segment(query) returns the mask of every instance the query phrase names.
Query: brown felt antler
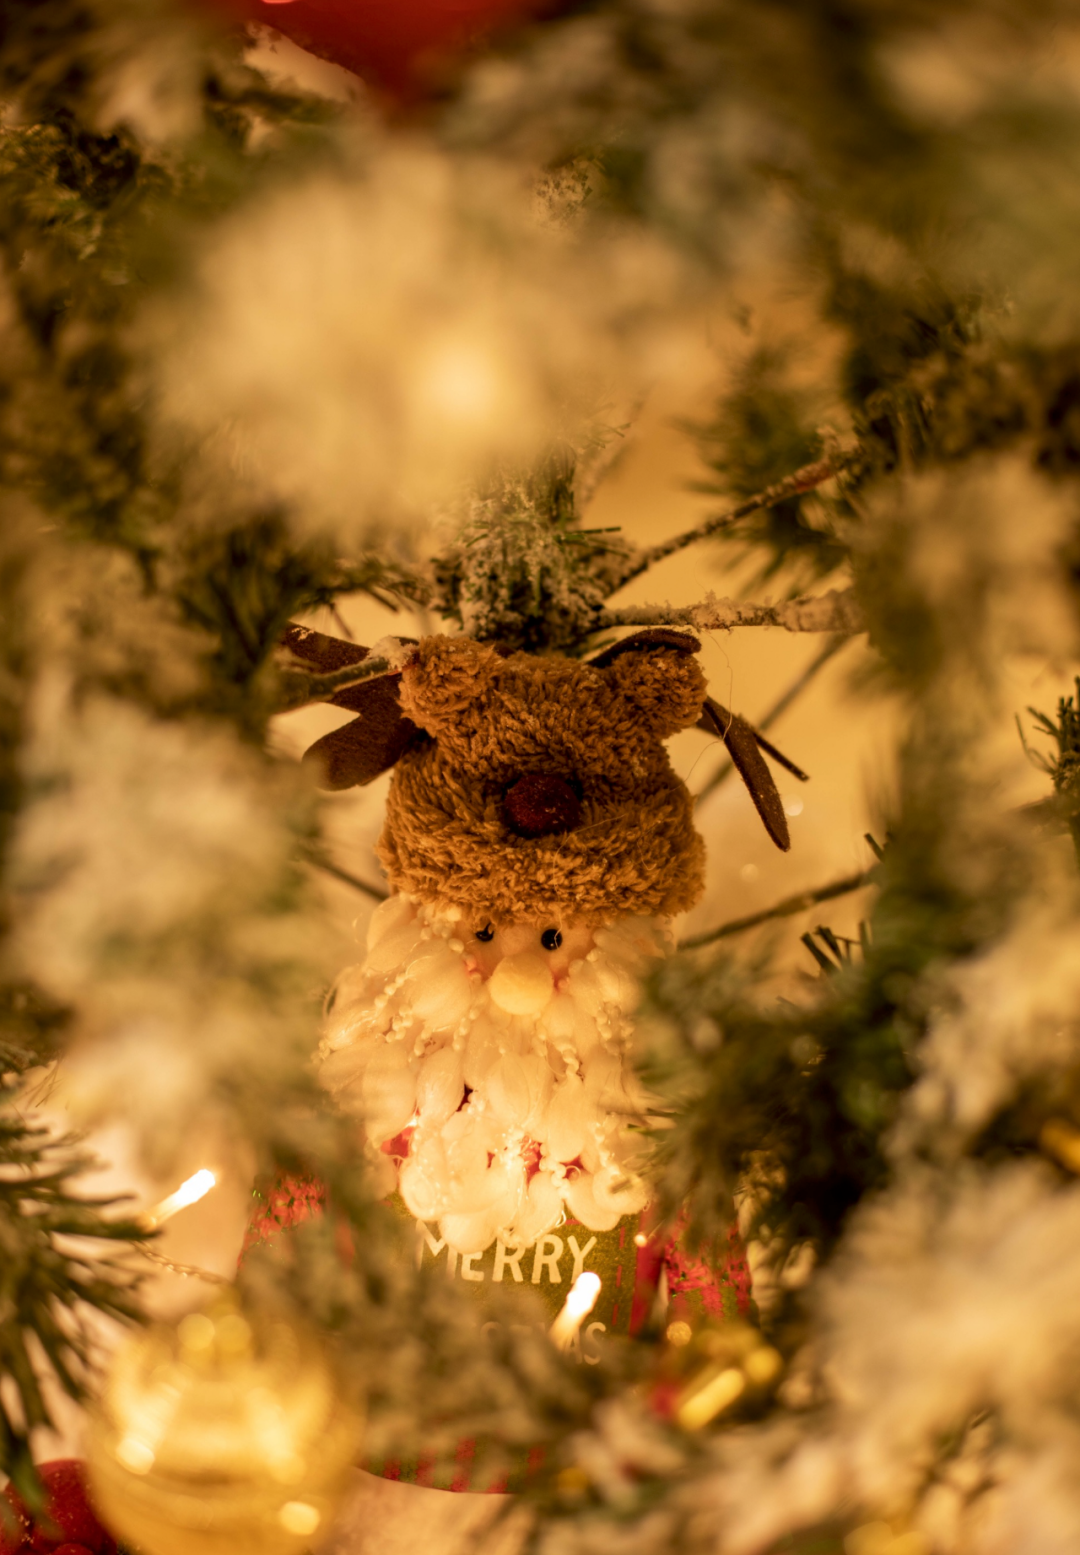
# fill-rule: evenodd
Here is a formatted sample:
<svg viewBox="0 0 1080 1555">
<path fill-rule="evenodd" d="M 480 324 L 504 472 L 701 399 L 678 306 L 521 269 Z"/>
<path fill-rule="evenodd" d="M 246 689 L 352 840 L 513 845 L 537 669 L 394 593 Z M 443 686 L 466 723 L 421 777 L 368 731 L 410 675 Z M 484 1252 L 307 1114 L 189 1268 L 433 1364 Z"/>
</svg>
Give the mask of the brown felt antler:
<svg viewBox="0 0 1080 1555">
<path fill-rule="evenodd" d="M 619 657 L 628 652 L 637 652 L 664 649 L 672 650 L 680 654 L 698 654 L 701 645 L 698 638 L 690 634 L 663 627 L 645 629 L 617 641 L 588 661 L 593 668 L 607 668 Z"/>
<path fill-rule="evenodd" d="M 316 763 L 321 770 L 321 785 L 334 791 L 368 783 L 395 764 L 413 739 L 421 735 L 416 725 L 401 712 L 396 685 L 401 671 L 391 671 L 342 689 L 327 699 L 333 705 L 353 710 L 358 716 L 349 723 L 320 738 L 304 753 L 304 763 Z M 370 649 L 291 623 L 281 637 L 281 646 L 321 674 L 364 662 Z"/>
<path fill-rule="evenodd" d="M 708 697 L 697 726 L 721 738 L 728 749 L 732 762 L 747 788 L 770 837 L 779 848 L 786 852 L 790 847 L 790 835 L 782 802 L 772 775 L 761 754 L 762 750 L 801 781 L 807 781 L 809 776 L 779 751 L 747 722 Z M 667 628 L 649 628 L 615 642 L 589 662 L 593 667 L 606 668 L 624 653 L 666 649 L 683 655 L 698 653 L 700 641 L 694 636 Z"/>
<path fill-rule="evenodd" d="M 790 837 L 784 808 L 773 777 L 761 753 L 762 746 L 778 761 L 802 780 L 807 780 L 807 776 L 766 742 L 750 724 L 712 699 L 707 698 L 698 727 L 719 736 L 725 743 L 733 764 L 747 788 L 770 837 L 782 851 L 790 850 Z"/>
</svg>

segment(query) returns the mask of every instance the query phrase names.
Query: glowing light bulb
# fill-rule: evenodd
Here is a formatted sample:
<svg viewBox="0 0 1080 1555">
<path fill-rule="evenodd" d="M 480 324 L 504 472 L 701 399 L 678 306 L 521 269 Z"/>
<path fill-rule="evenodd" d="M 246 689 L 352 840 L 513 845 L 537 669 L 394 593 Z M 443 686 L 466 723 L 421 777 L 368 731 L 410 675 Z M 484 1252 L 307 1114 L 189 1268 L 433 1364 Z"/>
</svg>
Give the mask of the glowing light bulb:
<svg viewBox="0 0 1080 1555">
<path fill-rule="evenodd" d="M 703 1383 L 692 1385 L 676 1408 L 676 1418 L 680 1426 L 689 1431 L 700 1430 L 742 1395 L 746 1387 L 746 1378 L 743 1372 L 735 1367 L 728 1367 L 713 1375 L 707 1375 Z"/>
<path fill-rule="evenodd" d="M 584 1272 L 578 1277 L 567 1298 L 565 1309 L 569 1315 L 580 1319 L 589 1313 L 595 1304 L 601 1287 L 601 1279 L 594 1272 Z"/>
<path fill-rule="evenodd" d="M 307 1503 L 299 1501 L 292 1501 L 285 1504 L 279 1512 L 278 1519 L 281 1525 L 287 1532 L 302 1536 L 309 1536 L 315 1532 L 321 1519 L 318 1509 Z"/>
<path fill-rule="evenodd" d="M 601 1288 L 601 1279 L 593 1272 L 587 1271 L 579 1275 L 571 1289 L 561 1310 L 550 1329 L 550 1336 L 558 1348 L 565 1350 L 571 1345 L 584 1319 L 593 1310 Z"/>
<path fill-rule="evenodd" d="M 205 1168 L 199 1170 L 176 1190 L 143 1216 L 144 1223 L 151 1229 L 156 1228 L 182 1210 L 198 1202 L 216 1185 L 217 1179 L 213 1172 Z"/>
</svg>

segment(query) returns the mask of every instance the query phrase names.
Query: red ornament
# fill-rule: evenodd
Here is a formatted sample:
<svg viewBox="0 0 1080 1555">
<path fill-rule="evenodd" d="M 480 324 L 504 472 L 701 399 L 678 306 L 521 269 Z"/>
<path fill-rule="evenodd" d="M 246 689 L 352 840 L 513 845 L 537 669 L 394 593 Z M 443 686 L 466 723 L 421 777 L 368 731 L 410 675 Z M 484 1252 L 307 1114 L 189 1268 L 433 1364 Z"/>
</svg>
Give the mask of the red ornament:
<svg viewBox="0 0 1080 1555">
<path fill-rule="evenodd" d="M 400 98 L 415 97 L 424 85 L 425 74 L 433 63 L 460 55 L 496 31 L 567 8 L 564 0 L 202 0 L 203 5 L 276 29 L 307 50 L 345 68 Z"/>
<path fill-rule="evenodd" d="M 325 1206 L 326 1194 L 325 1186 L 316 1179 L 296 1176 L 281 1176 L 267 1192 L 259 1192 L 257 1205 L 248 1224 L 241 1255 L 241 1259 L 253 1245 L 271 1240 L 281 1231 L 300 1224 L 322 1212 Z"/>
<path fill-rule="evenodd" d="M 26 1541 L 31 1525 L 29 1517 L 21 1500 L 9 1485 L 4 1493 L 8 1505 L 0 1507 L 0 1555 L 17 1555 L 26 1548 Z"/>
<path fill-rule="evenodd" d="M 46 1493 L 45 1509 L 37 1519 L 33 1519 L 18 1493 L 9 1484 L 4 1494 L 18 1521 L 15 1537 L 0 1535 L 0 1555 L 117 1555 L 117 1543 L 98 1521 L 89 1501 L 83 1463 L 71 1458 L 38 1465 L 38 1473 Z"/>
</svg>

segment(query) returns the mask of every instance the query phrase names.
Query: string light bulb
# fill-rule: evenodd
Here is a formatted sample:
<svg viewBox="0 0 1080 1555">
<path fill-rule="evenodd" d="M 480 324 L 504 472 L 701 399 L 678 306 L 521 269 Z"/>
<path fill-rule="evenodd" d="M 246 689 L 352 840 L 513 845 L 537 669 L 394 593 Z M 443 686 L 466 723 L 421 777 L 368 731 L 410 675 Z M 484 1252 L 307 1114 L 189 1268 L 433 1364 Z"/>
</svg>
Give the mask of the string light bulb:
<svg viewBox="0 0 1080 1555">
<path fill-rule="evenodd" d="M 592 1311 L 598 1298 L 602 1283 L 598 1275 L 591 1271 L 584 1271 L 575 1281 L 560 1312 L 553 1323 L 549 1332 L 552 1340 L 560 1350 L 567 1350 L 573 1342 L 585 1317 Z"/>
<path fill-rule="evenodd" d="M 198 1202 L 218 1184 L 215 1174 L 209 1168 L 202 1168 L 181 1184 L 179 1188 L 162 1200 L 152 1209 L 144 1213 L 142 1220 L 147 1229 L 155 1229 L 184 1209 Z"/>
</svg>

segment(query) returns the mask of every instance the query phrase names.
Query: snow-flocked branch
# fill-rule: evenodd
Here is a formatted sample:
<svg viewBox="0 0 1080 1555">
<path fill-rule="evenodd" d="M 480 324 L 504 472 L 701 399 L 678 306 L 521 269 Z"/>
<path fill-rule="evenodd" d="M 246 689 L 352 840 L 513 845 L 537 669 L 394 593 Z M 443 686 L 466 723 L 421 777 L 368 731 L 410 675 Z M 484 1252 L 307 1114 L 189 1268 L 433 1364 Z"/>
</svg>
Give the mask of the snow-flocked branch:
<svg viewBox="0 0 1080 1555">
<path fill-rule="evenodd" d="M 756 603 L 717 597 L 711 593 L 700 603 L 692 606 L 644 605 L 602 612 L 596 621 L 595 630 L 627 626 L 651 626 L 685 624 L 702 631 L 726 630 L 739 626 L 778 626 L 792 632 L 830 632 L 848 636 L 866 630 L 865 615 L 851 588 L 777 603 Z"/>
</svg>

